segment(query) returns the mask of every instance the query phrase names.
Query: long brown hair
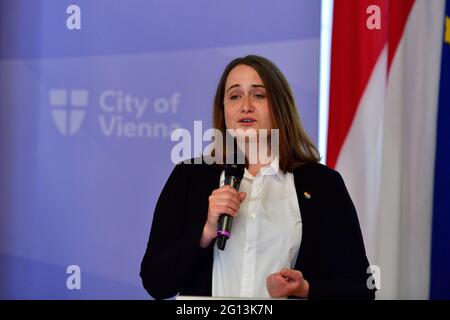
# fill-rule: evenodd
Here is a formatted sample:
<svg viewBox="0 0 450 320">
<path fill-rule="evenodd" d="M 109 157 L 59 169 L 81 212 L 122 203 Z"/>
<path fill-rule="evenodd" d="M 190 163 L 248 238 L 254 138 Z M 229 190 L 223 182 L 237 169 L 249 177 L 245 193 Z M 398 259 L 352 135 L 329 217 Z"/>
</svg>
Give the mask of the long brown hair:
<svg viewBox="0 0 450 320">
<path fill-rule="evenodd" d="M 279 163 L 280 169 L 284 172 L 291 172 L 296 168 L 306 163 L 316 163 L 320 161 L 319 152 L 306 132 L 303 127 L 300 120 L 292 91 L 286 79 L 278 67 L 272 62 L 264 57 L 253 55 L 236 58 L 227 65 L 222 75 L 217 88 L 214 101 L 213 118 L 213 123 L 214 127 L 222 132 L 224 138 L 226 130 L 224 108 L 225 87 L 227 78 L 232 69 L 239 65 L 247 65 L 254 69 L 260 77 L 265 87 L 271 116 L 274 129 L 279 129 Z"/>
</svg>

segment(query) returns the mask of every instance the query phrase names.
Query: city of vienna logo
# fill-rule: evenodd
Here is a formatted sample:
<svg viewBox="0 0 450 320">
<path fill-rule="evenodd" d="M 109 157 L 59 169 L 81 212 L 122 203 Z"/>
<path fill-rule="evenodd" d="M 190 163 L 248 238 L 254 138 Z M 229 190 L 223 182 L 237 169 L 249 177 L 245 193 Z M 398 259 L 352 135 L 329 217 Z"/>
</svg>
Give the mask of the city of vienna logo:
<svg viewBox="0 0 450 320">
<path fill-rule="evenodd" d="M 58 130 L 65 135 L 74 135 L 80 128 L 84 118 L 88 101 L 88 91 L 84 90 L 51 89 L 49 97 L 52 108 L 52 116 Z"/>
</svg>

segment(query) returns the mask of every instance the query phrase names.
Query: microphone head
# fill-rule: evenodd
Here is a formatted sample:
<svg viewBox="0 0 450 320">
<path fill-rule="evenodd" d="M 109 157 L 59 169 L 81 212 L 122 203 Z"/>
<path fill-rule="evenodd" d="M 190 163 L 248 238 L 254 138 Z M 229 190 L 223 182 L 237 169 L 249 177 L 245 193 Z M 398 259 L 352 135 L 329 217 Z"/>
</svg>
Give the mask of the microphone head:
<svg viewBox="0 0 450 320">
<path fill-rule="evenodd" d="M 228 164 L 226 165 L 225 166 L 225 177 L 233 177 L 240 180 L 242 179 L 244 174 L 245 168 L 245 164 Z"/>
</svg>

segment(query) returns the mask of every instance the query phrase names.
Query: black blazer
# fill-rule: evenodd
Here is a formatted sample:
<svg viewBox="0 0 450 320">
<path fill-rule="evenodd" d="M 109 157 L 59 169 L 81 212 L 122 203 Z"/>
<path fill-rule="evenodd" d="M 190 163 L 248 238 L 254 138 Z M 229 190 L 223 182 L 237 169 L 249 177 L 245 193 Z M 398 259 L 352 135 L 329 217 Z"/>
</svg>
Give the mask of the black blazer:
<svg viewBox="0 0 450 320">
<path fill-rule="evenodd" d="M 374 291 L 368 289 L 366 282 L 370 275 L 366 272 L 369 265 L 364 246 L 356 211 L 342 178 L 338 172 L 320 164 L 306 164 L 294 170 L 294 179 L 302 220 L 302 238 L 295 269 L 300 270 L 310 286 L 308 299 L 374 299 Z M 157 299 L 163 299 L 172 297 L 179 293 L 183 295 L 211 296 L 212 291 L 213 250 L 215 241 L 207 248 L 203 249 L 198 245 L 207 217 L 209 196 L 219 185 L 221 170 L 218 166 L 205 164 L 187 164 L 181 163 L 176 166 L 165 185 L 156 205 L 148 244 L 141 266 L 140 274 L 145 288 L 151 296 Z M 309 200 L 305 196 L 305 191 L 310 195 Z"/>
</svg>

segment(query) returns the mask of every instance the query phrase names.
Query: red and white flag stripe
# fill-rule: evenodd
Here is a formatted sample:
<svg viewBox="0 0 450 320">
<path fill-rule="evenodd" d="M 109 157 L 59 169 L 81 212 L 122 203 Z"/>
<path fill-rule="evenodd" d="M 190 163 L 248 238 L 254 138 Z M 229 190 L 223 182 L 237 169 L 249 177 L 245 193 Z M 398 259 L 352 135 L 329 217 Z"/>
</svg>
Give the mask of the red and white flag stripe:
<svg viewBox="0 0 450 320">
<path fill-rule="evenodd" d="M 327 164 L 337 169 L 343 175 L 358 212 L 370 263 L 379 266 L 381 271 L 381 288 L 376 295 L 380 298 L 424 298 L 428 298 L 434 156 L 436 118 L 443 25 L 442 27 L 445 0 L 361 0 L 355 1 L 335 0 L 334 6 L 330 86 L 330 99 Z M 379 18 L 380 29 L 371 29 L 366 25 L 369 18 Z M 374 17 L 375 11 L 367 9 L 374 5 L 379 9 L 379 16 Z"/>
</svg>

